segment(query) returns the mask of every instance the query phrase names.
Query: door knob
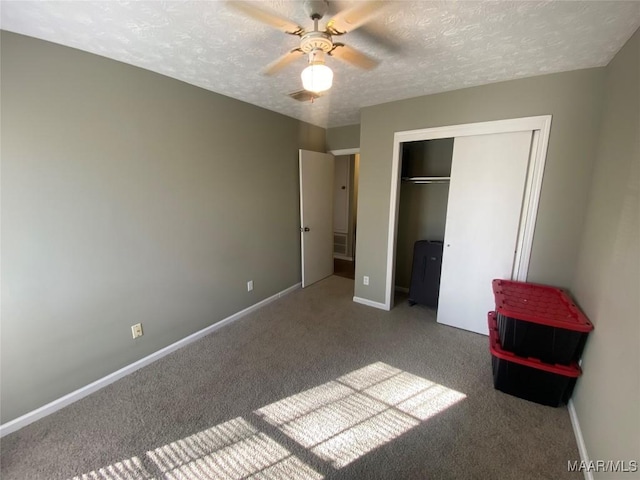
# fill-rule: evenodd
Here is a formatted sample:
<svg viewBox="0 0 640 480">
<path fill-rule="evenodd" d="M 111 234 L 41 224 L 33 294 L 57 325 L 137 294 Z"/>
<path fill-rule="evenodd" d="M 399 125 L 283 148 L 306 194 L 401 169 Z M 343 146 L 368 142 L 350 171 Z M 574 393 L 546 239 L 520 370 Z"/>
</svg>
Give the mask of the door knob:
<svg viewBox="0 0 640 480">
<path fill-rule="evenodd" d="M 300 228 L 301 233 L 302 232 L 306 232 L 310 231 L 310 228 L 308 227 L 303 227 L 305 228 Z"/>
</svg>

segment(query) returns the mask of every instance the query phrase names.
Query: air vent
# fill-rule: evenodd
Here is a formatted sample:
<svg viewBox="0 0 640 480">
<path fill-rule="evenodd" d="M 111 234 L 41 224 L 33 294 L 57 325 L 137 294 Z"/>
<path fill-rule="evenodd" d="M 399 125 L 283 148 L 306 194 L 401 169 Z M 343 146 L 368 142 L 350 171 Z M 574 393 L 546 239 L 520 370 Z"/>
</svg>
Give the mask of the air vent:
<svg viewBox="0 0 640 480">
<path fill-rule="evenodd" d="M 334 239 L 334 254 L 347 255 L 347 234 L 334 233 L 333 237 Z"/>
<path fill-rule="evenodd" d="M 321 95 L 317 93 L 312 92 L 305 90 L 301 90 L 288 94 L 293 99 L 301 102 L 305 102 L 312 101 L 320 97 Z"/>
</svg>

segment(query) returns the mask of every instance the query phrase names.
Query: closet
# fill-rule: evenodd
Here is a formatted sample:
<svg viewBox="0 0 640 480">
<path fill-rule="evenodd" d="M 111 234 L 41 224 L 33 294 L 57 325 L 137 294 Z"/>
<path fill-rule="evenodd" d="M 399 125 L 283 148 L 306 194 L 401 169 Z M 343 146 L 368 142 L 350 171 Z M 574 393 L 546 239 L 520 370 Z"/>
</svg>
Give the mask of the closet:
<svg viewBox="0 0 640 480">
<path fill-rule="evenodd" d="M 441 274 L 436 296 L 437 322 L 484 334 L 488 333 L 486 313 L 494 307 L 490 282 L 495 278 L 526 280 L 530 257 L 551 121 L 550 115 L 395 133 L 390 217 L 387 295 L 387 305 L 392 306 L 393 288 L 408 291 L 411 286 L 411 272 L 415 241 L 442 242 Z M 423 267 L 436 250 L 432 250 L 422 261 Z"/>
<path fill-rule="evenodd" d="M 408 292 L 410 303 L 419 303 L 435 308 L 437 305 L 442 255 L 453 150 L 453 138 L 408 142 L 402 145 L 402 167 L 397 237 L 396 264 L 396 290 Z"/>
</svg>

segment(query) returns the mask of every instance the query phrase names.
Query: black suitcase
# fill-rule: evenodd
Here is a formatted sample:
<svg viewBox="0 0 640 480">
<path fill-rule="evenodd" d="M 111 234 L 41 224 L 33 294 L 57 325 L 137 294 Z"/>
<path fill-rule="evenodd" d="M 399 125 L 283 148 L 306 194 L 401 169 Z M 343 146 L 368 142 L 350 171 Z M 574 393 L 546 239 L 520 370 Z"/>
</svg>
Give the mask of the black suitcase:
<svg viewBox="0 0 640 480">
<path fill-rule="evenodd" d="M 411 279 L 409 294 L 409 305 L 420 304 L 435 308 L 438 304 L 443 248 L 443 242 L 439 241 L 421 240 L 415 243 L 414 248 Z"/>
</svg>

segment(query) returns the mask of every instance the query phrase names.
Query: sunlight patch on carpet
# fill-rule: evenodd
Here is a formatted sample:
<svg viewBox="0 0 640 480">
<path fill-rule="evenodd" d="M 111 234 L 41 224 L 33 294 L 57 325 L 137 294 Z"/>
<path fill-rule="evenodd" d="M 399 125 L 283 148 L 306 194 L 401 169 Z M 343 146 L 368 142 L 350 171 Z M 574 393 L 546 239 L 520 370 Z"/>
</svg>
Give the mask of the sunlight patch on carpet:
<svg viewBox="0 0 640 480">
<path fill-rule="evenodd" d="M 314 458 L 326 462 L 336 469 L 342 468 L 377 448 L 392 441 L 420 424 L 466 398 L 464 394 L 408 372 L 377 362 L 342 376 L 335 380 L 285 398 L 252 412 L 305 448 Z M 237 480 L 243 479 L 296 480 L 322 480 L 324 476 L 312 468 L 274 439 L 241 416 L 146 452 L 146 458 L 133 457 L 73 478 L 72 480 Z"/>
<path fill-rule="evenodd" d="M 245 420 L 240 417 L 148 452 L 148 456 L 162 472 L 162 478 L 169 480 L 221 480 L 254 479 L 322 479 L 323 477 L 301 461 L 285 448 L 265 434 L 259 431 Z"/>
<path fill-rule="evenodd" d="M 341 468 L 373 450 L 387 443 L 465 398 L 464 394 L 423 378 L 379 362 L 368 366 L 345 375 L 336 380 L 286 398 L 255 411 L 256 414 L 322 459 L 331 463 L 334 468 Z"/>
<path fill-rule="evenodd" d="M 137 456 L 124 460 L 79 476 L 73 477 L 73 480 L 153 480 L 153 476 L 147 471 L 141 461 Z"/>
</svg>

